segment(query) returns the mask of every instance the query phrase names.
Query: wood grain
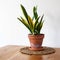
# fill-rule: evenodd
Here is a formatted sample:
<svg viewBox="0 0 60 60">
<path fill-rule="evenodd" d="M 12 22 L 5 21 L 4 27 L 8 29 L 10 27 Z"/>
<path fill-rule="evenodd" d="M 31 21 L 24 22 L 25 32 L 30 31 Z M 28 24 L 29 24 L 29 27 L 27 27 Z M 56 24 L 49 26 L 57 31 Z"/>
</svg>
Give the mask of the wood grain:
<svg viewBox="0 0 60 60">
<path fill-rule="evenodd" d="M 60 60 L 60 48 L 55 48 L 56 52 L 52 54 L 46 55 L 29 55 L 23 54 L 19 52 L 20 48 L 22 48 L 22 46 L 10 45 L 0 48 L 0 60 Z"/>
</svg>

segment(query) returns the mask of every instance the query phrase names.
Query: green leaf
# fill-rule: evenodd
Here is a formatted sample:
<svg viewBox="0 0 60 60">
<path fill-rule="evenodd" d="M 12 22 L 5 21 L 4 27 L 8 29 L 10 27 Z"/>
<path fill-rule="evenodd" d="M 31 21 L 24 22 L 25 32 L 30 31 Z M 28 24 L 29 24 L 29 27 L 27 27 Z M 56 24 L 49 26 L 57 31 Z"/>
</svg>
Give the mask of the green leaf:
<svg viewBox="0 0 60 60">
<path fill-rule="evenodd" d="M 39 23 L 38 23 L 36 28 L 38 31 L 39 34 L 41 29 L 42 29 L 43 23 L 44 22 L 43 19 L 44 15 L 43 14 Z"/>
<path fill-rule="evenodd" d="M 39 32 L 41 31 L 44 21 L 42 23 L 41 21 Z"/>
<path fill-rule="evenodd" d="M 21 17 L 21 20 L 20 18 L 16 18 L 21 22 L 28 28 L 31 33 L 32 33 L 31 28 L 30 28 L 28 23 Z"/>
<path fill-rule="evenodd" d="M 33 21 L 29 15 L 28 18 L 29 25 L 33 33 Z"/>
<path fill-rule="evenodd" d="M 43 14 L 40 20 L 40 22 L 42 22 L 44 15 L 45 14 Z"/>
<path fill-rule="evenodd" d="M 35 22 L 34 27 L 34 32 L 36 32 L 36 29 L 35 31 L 36 28 L 37 23 L 38 25 L 38 21 L 40 17 L 38 17 Z"/>
<path fill-rule="evenodd" d="M 21 6 L 22 10 L 24 15 L 27 20 L 28 20 L 28 15 L 26 10 L 22 4 Z"/>
<path fill-rule="evenodd" d="M 38 16 L 37 11 L 37 7 L 34 6 L 33 9 L 33 14 L 35 18 L 35 20 L 36 20 Z"/>
<path fill-rule="evenodd" d="M 36 19 L 35 23 L 35 27 L 36 25 L 37 24 L 40 17 L 40 16 Z"/>
</svg>

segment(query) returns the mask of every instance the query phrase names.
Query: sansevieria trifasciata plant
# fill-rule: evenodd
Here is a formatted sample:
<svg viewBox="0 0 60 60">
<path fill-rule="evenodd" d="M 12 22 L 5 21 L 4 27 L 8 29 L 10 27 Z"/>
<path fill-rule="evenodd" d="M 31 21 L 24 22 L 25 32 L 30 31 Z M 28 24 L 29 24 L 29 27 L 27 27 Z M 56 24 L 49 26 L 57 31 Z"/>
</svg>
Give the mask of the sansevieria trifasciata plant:
<svg viewBox="0 0 60 60">
<path fill-rule="evenodd" d="M 27 12 L 24 6 L 22 5 L 20 5 L 23 13 L 25 17 L 26 18 L 20 17 L 22 16 L 18 17 L 19 22 L 20 21 L 21 22 L 27 27 L 31 34 L 35 35 L 36 34 L 40 34 L 40 32 L 43 26 L 44 21 L 43 20 L 44 15 L 40 16 L 38 16 L 37 9 L 38 8 L 34 6 L 33 9 L 33 18 L 30 17 Z"/>
</svg>

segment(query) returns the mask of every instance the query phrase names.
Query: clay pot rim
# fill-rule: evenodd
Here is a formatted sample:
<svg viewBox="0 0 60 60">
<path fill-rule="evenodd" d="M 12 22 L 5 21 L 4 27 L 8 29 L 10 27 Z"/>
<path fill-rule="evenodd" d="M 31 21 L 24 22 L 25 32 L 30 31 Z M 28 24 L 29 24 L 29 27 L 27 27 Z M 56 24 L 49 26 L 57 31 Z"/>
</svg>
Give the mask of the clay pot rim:
<svg viewBox="0 0 60 60">
<path fill-rule="evenodd" d="M 46 35 L 44 34 L 40 33 L 42 34 L 33 34 L 35 35 L 31 34 L 28 34 L 28 36 L 40 36 L 38 35 L 42 36 L 40 35 Z"/>
</svg>

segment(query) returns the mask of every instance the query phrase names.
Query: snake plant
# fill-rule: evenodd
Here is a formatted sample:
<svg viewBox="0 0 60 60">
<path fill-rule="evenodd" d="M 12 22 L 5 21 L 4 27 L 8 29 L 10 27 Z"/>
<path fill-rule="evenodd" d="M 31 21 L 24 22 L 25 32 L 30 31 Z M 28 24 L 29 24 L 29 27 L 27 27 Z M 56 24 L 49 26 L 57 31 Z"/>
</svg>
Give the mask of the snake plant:
<svg viewBox="0 0 60 60">
<path fill-rule="evenodd" d="M 20 5 L 25 18 L 21 17 L 21 16 L 17 18 L 20 22 L 21 22 L 27 27 L 31 34 L 40 34 L 40 32 L 43 26 L 44 21 L 43 20 L 44 15 L 40 16 L 38 16 L 37 9 L 37 7 L 35 5 L 33 8 L 33 18 L 30 17 L 27 12 L 24 6 L 22 4 Z"/>
</svg>

